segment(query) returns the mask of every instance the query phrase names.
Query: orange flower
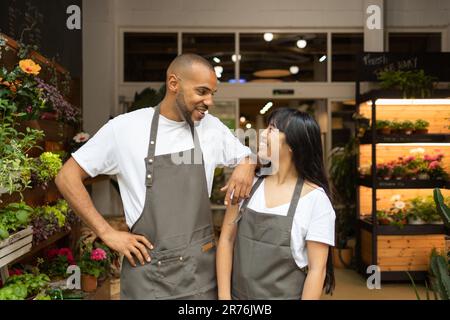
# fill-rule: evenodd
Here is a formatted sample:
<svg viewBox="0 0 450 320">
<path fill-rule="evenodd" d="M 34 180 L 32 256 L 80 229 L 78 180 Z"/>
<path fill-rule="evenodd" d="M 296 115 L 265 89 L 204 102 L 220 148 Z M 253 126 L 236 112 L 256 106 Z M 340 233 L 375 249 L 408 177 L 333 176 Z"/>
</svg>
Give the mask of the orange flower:
<svg viewBox="0 0 450 320">
<path fill-rule="evenodd" d="M 22 71 L 28 74 L 38 75 L 41 69 L 40 65 L 35 63 L 33 60 L 29 59 L 24 59 L 19 62 L 19 65 Z"/>
</svg>

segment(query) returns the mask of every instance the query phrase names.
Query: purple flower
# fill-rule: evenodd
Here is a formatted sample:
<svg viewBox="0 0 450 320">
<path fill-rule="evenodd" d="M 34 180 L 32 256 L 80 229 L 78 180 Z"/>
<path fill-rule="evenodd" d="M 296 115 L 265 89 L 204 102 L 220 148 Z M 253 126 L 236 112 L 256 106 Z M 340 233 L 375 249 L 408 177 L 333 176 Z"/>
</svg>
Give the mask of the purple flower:
<svg viewBox="0 0 450 320">
<path fill-rule="evenodd" d="M 41 79 L 36 77 L 35 79 L 38 84 L 37 87 L 42 90 L 43 96 L 51 105 L 53 109 L 56 113 L 59 120 L 73 122 L 77 122 L 80 112 L 77 108 L 68 102 L 61 94 L 55 86 L 46 83 Z"/>
</svg>

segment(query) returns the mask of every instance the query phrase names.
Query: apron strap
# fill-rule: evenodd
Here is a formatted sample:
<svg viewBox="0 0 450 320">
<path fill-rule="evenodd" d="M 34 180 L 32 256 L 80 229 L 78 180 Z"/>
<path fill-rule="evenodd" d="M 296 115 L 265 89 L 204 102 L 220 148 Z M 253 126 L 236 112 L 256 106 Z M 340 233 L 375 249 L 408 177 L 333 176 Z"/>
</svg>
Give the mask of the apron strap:
<svg viewBox="0 0 450 320">
<path fill-rule="evenodd" d="M 301 194 L 304 183 L 304 179 L 299 176 L 297 180 L 293 195 L 291 200 L 290 205 L 287 216 L 289 217 L 293 217 L 295 213 Z"/>
<path fill-rule="evenodd" d="M 151 187 L 153 182 L 153 170 L 154 166 L 153 166 L 155 154 L 156 146 L 156 141 L 157 133 L 159 122 L 160 109 L 160 105 L 158 105 L 154 108 L 154 112 L 151 125 L 150 136 L 147 157 L 145 158 L 146 170 L 147 168 L 146 177 L 146 182 L 145 182 L 147 187 Z"/>
<path fill-rule="evenodd" d="M 239 213 L 235 220 L 234 219 L 233 223 L 237 223 L 242 217 L 242 211 L 246 209 L 249 202 L 255 192 L 264 180 L 264 176 L 260 176 L 253 186 L 250 194 L 248 198 L 244 200 L 244 201 L 239 211 Z"/>
<path fill-rule="evenodd" d="M 159 103 L 154 109 L 154 114 L 152 120 L 150 133 L 150 137 L 147 156 L 145 160 L 147 170 L 146 175 L 146 186 L 151 187 L 153 182 L 153 165 L 155 156 L 156 144 L 157 132 L 159 124 L 160 106 Z M 191 134 L 193 138 L 194 144 L 194 148 L 191 153 L 191 159 L 195 165 L 196 163 L 204 164 L 203 155 L 197 133 L 193 125 L 190 128 Z"/>
</svg>

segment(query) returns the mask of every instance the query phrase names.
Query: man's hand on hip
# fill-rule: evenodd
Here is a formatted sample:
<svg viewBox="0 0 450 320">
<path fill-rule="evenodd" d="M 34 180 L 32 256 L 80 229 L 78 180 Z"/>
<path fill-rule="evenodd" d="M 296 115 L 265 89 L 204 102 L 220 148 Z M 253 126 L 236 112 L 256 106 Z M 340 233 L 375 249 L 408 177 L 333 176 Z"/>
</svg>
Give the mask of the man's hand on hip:
<svg viewBox="0 0 450 320">
<path fill-rule="evenodd" d="M 129 232 L 119 231 L 112 229 L 107 232 L 101 236 L 101 238 L 107 246 L 116 251 L 124 255 L 128 260 L 133 267 L 137 267 L 133 257 L 134 255 L 143 266 L 145 262 L 150 262 L 151 259 L 147 249 L 153 249 L 153 245 L 143 236 L 130 233 Z"/>
</svg>

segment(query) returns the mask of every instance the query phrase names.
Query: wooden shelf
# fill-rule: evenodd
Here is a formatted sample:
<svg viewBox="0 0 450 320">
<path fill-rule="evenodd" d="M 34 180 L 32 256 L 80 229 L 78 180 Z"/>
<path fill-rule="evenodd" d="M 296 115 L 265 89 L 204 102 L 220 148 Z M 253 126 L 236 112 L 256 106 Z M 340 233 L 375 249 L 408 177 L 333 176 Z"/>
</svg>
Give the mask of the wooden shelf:
<svg viewBox="0 0 450 320">
<path fill-rule="evenodd" d="M 450 143 L 450 134 L 419 134 L 403 135 L 392 134 L 388 135 L 376 135 L 375 142 L 376 144 L 381 143 L 442 143 Z M 360 144 L 372 144 L 372 139 L 370 130 L 360 139 Z"/>
<path fill-rule="evenodd" d="M 405 224 L 402 229 L 397 226 L 389 225 L 377 225 L 377 235 L 416 235 L 439 234 L 446 234 L 446 230 L 443 224 L 436 225 L 432 224 L 415 225 Z M 372 232 L 375 227 L 371 220 L 371 217 L 359 219 L 359 223 L 362 228 L 370 232 Z"/>
<path fill-rule="evenodd" d="M 375 89 L 377 90 L 372 90 L 360 95 L 359 100 L 360 103 L 378 99 L 404 99 L 403 94 L 400 90 L 393 90 L 379 89 Z M 428 99 L 445 98 L 450 98 L 450 90 L 446 89 L 436 89 L 432 91 L 432 96 Z M 407 99 L 412 99 L 411 97 Z M 419 97 L 415 99 L 420 99 Z"/>
<path fill-rule="evenodd" d="M 384 189 L 423 189 L 446 188 L 450 188 L 450 182 L 445 180 L 377 180 L 374 187 L 371 177 L 365 177 L 363 178 L 359 178 L 358 182 L 360 186 L 364 186 L 369 188 Z"/>
<path fill-rule="evenodd" d="M 48 238 L 37 245 L 32 247 L 31 250 L 17 259 L 9 263 L 11 265 L 25 259 L 32 257 L 38 253 L 40 251 L 50 245 L 63 238 L 71 233 L 71 229 L 67 231 L 56 233 Z"/>
</svg>

